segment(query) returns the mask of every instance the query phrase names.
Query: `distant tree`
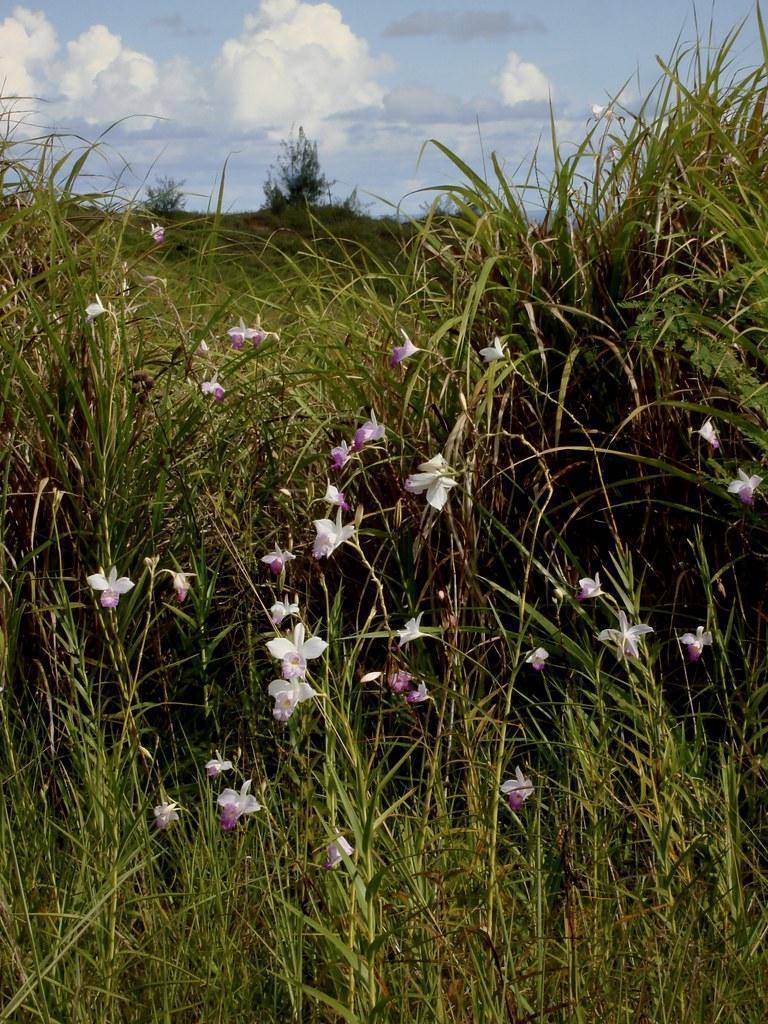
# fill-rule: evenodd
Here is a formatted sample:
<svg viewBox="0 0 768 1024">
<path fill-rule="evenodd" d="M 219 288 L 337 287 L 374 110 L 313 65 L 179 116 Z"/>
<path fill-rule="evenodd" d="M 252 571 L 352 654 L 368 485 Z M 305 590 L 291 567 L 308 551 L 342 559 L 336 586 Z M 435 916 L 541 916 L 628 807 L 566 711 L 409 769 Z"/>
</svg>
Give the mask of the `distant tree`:
<svg viewBox="0 0 768 1024">
<path fill-rule="evenodd" d="M 183 190 L 184 180 L 179 180 L 169 177 L 159 177 L 153 186 L 148 186 L 146 192 L 146 200 L 145 205 L 150 212 L 159 216 L 167 215 L 184 209 L 186 201 Z"/>
<path fill-rule="evenodd" d="M 264 187 L 267 206 L 275 212 L 287 205 L 314 205 L 323 197 L 330 194 L 330 190 L 334 182 L 327 179 L 320 171 L 317 143 L 309 140 L 301 126 L 296 137 L 292 132 L 288 140 L 284 140 L 281 144 L 282 151 L 276 162 L 270 169 Z"/>
</svg>

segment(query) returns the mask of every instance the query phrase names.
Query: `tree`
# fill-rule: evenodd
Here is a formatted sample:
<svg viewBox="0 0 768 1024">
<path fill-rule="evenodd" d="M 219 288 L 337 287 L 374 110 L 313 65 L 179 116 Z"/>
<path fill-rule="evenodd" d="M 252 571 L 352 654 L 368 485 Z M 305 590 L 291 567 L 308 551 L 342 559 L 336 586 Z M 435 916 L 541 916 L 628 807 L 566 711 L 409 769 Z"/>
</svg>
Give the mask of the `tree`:
<svg viewBox="0 0 768 1024">
<path fill-rule="evenodd" d="M 327 179 L 320 171 L 317 143 L 309 140 L 301 126 L 299 128 L 297 137 L 293 134 L 281 143 L 282 151 L 276 162 L 269 171 L 264 187 L 268 207 L 275 212 L 287 205 L 314 205 L 325 195 L 329 193 L 334 182 Z"/>
<path fill-rule="evenodd" d="M 180 211 L 184 209 L 186 200 L 183 191 L 184 181 L 168 177 L 161 177 L 156 180 L 155 186 L 147 186 L 146 208 L 152 213 L 159 216 L 163 216 Z"/>
</svg>

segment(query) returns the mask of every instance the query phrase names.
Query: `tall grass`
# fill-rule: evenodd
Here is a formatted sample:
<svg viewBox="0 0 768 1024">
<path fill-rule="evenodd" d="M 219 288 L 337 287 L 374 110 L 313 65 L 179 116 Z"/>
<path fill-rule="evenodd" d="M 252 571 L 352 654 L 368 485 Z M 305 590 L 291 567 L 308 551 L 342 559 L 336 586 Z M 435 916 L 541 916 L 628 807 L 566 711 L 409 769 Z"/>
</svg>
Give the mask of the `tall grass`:
<svg viewBox="0 0 768 1024">
<path fill-rule="evenodd" d="M 762 573 L 767 551 L 761 492 L 750 510 L 725 493 L 737 466 L 760 472 L 766 444 L 763 240 L 768 236 L 763 108 L 768 67 L 734 68 L 735 32 L 718 51 L 677 52 L 642 107 L 591 125 L 575 152 L 558 148 L 552 181 L 484 180 L 442 146 L 462 183 L 448 192 L 457 212 L 426 217 L 396 259 L 338 238 L 290 258 L 279 289 L 260 295 L 221 278 L 221 205 L 184 269 L 148 241 L 140 212 L 82 194 L 83 163 L 60 162 L 47 142 L 34 155 L 4 146 L 0 315 L 3 451 L 0 811 L 0 1021 L 467 1021 L 760 1022 L 766 1017 L 765 634 Z M 267 608 L 283 593 L 297 593 L 308 630 L 330 641 L 311 682 L 320 695 L 281 726 L 270 717 Z M 373 409 L 388 429 L 386 445 L 366 447 L 340 477 L 360 519 L 357 537 L 325 563 L 311 558 L 312 520 L 323 515 L 329 450 Z M 220 831 L 204 763 L 216 748 L 235 762 L 236 785 L 250 777 L 263 809 L 229 834 Z M 402 486 L 409 471 L 439 450 L 460 480 L 439 516 Z M 638 659 L 621 660 L 595 637 L 621 610 L 656 629 Z M 101 610 L 84 577 L 114 564 L 137 584 L 112 613 Z M 242 315 L 281 333 L 257 349 L 228 350 L 225 330 Z M 428 682 L 430 701 L 409 706 L 383 682 L 395 665 Z M 519 764 L 536 788 L 518 813 L 507 808 L 499 787 Z M 259 560 L 277 542 L 299 554 L 279 588 Z M 715 638 L 699 663 L 686 663 L 678 636 L 704 623 Z M 398 649 L 392 632 L 420 611 L 431 636 Z M 387 358 L 404 327 L 422 351 L 393 372 Z M 321 866 L 338 828 L 355 849 L 333 872 Z M 152 826 L 152 806 L 173 798 L 181 816 L 165 833 Z M 605 597 L 578 603 L 576 579 L 600 571 Z M 175 603 L 168 569 L 195 572 L 188 601 Z M 695 431 L 711 416 L 723 442 L 715 457 Z M 497 334 L 508 358 L 485 367 L 476 355 Z M 199 392 L 215 368 L 227 392 L 219 405 Z M 542 674 L 525 664 L 526 652 L 542 643 L 551 654 Z M 109 312 L 87 325 L 82 311 L 98 292 Z"/>
</svg>

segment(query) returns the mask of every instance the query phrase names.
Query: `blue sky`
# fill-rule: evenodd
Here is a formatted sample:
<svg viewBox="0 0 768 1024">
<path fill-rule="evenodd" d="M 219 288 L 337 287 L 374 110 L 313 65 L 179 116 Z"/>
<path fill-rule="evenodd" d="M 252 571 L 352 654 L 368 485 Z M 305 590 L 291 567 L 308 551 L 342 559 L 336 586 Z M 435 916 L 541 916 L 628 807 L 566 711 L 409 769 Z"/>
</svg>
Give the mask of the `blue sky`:
<svg viewBox="0 0 768 1024">
<path fill-rule="evenodd" d="M 36 4 L 0 4 L 0 74 L 5 94 L 42 97 L 38 123 L 71 128 L 92 139 L 117 118 L 130 118 L 107 136 L 105 171 L 124 159 L 123 182 L 137 189 L 146 175 L 168 174 L 186 179 L 192 207 L 203 205 L 227 156 L 227 205 L 236 209 L 256 208 L 263 201 L 262 183 L 284 137 L 301 123 L 319 143 L 322 167 L 342 196 L 354 188 L 398 202 L 408 191 L 452 179 L 444 159 L 429 149 L 418 163 L 422 141 L 435 136 L 478 168 L 484 151 L 496 150 L 510 170 L 529 158 L 548 125 L 548 99 L 551 95 L 562 139 L 579 139 L 593 103 L 602 103 L 631 78 L 624 100 L 629 104 L 658 77 L 655 54 L 668 55 L 678 37 L 688 41 L 694 37 L 694 9 L 707 29 L 712 19 L 718 37 L 744 16 L 752 16 L 737 49 L 744 63 L 754 63 L 759 53 L 752 3 L 747 0 L 715 0 L 714 4 L 677 0 L 556 0 L 444 3 L 289 0 L 211 3 L 200 0 L 134 0 L 130 3 L 50 0 Z M 404 206 L 416 209 L 425 197 L 413 196 Z"/>
</svg>

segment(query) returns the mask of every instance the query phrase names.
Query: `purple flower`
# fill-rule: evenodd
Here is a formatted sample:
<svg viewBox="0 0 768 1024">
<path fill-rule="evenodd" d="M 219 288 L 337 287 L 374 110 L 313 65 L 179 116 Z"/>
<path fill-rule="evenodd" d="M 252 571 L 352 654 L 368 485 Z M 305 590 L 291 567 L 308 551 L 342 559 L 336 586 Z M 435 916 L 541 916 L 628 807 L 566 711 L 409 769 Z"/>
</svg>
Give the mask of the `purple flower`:
<svg viewBox="0 0 768 1024">
<path fill-rule="evenodd" d="M 251 786 L 251 780 L 247 780 L 241 788 L 240 793 L 232 789 L 225 789 L 218 798 L 217 803 L 221 808 L 220 823 L 222 830 L 229 831 L 235 828 L 240 817 L 258 811 L 261 807 L 256 798 L 248 793 Z"/>
<path fill-rule="evenodd" d="M 526 664 L 530 664 L 533 669 L 537 671 L 541 671 L 544 669 L 546 661 L 549 657 L 547 650 L 542 647 L 538 647 L 528 654 L 525 660 Z"/>
<path fill-rule="evenodd" d="M 416 689 L 412 690 L 406 694 L 405 698 L 408 703 L 411 704 L 421 703 L 428 700 L 428 691 L 425 683 L 423 681 L 419 683 Z"/>
<path fill-rule="evenodd" d="M 712 420 L 708 418 L 698 430 L 699 435 L 710 445 L 714 452 L 720 448 L 720 441 Z"/>
<path fill-rule="evenodd" d="M 261 562 L 267 564 L 274 575 L 278 577 L 283 570 L 288 561 L 295 559 L 295 556 L 289 551 L 283 551 L 277 544 L 274 550 L 261 558 Z"/>
<path fill-rule="evenodd" d="M 704 647 L 712 644 L 713 640 L 711 632 L 705 630 L 704 626 L 698 626 L 695 634 L 689 633 L 683 634 L 680 638 L 681 643 L 686 646 L 688 658 L 692 663 L 700 660 Z"/>
<path fill-rule="evenodd" d="M 328 646 L 327 642 L 317 637 L 306 638 L 305 628 L 302 623 L 297 623 L 294 627 L 292 640 L 286 637 L 275 638 L 267 643 L 267 648 L 271 656 L 276 659 L 281 660 L 283 677 L 287 680 L 304 677 L 307 670 L 307 661 L 320 657 Z"/>
<path fill-rule="evenodd" d="M 412 675 L 405 670 L 399 669 L 390 673 L 387 681 L 390 688 L 395 694 L 403 694 L 409 691 L 412 687 Z"/>
<path fill-rule="evenodd" d="M 341 469 L 349 459 L 352 451 L 346 441 L 342 441 L 339 445 L 331 449 L 331 464 L 334 469 Z"/>
<path fill-rule="evenodd" d="M 231 761 L 222 759 L 217 749 L 216 757 L 209 760 L 205 765 L 207 778 L 216 778 L 224 772 L 232 769 L 233 765 Z"/>
<path fill-rule="evenodd" d="M 180 820 L 177 812 L 179 805 L 173 801 L 154 806 L 154 816 L 155 824 L 158 830 L 167 830 L 171 822 Z"/>
<path fill-rule="evenodd" d="M 100 603 L 102 607 L 111 609 L 117 607 L 121 596 L 129 591 L 134 587 L 134 583 L 127 577 L 118 577 L 116 567 L 112 566 L 108 576 L 98 573 L 87 576 L 87 582 L 93 590 L 101 591 Z"/>
<path fill-rule="evenodd" d="M 206 395 L 212 395 L 217 402 L 223 401 L 225 392 L 223 387 L 218 381 L 216 373 L 210 380 L 205 380 L 201 382 L 201 392 Z"/>
<path fill-rule="evenodd" d="M 357 429 L 353 438 L 352 451 L 359 451 L 366 443 L 383 439 L 385 435 L 385 427 L 379 424 L 372 409 L 370 420 L 365 422 L 362 426 Z"/>
<path fill-rule="evenodd" d="M 165 240 L 165 230 L 162 225 L 152 223 L 150 230 L 150 234 L 155 243 L 159 244 L 163 244 Z"/>
<path fill-rule="evenodd" d="M 404 360 L 421 350 L 414 345 L 409 336 L 404 329 L 400 328 L 400 333 L 402 334 L 404 341 L 402 345 L 394 347 L 390 359 L 390 367 L 394 368 Z"/>
<path fill-rule="evenodd" d="M 601 588 L 599 577 L 599 573 L 596 573 L 595 578 L 582 578 L 578 581 L 581 589 L 577 595 L 577 600 L 583 601 L 600 596 L 603 592 Z"/>
<path fill-rule="evenodd" d="M 335 869 L 343 861 L 342 851 L 346 856 L 351 857 L 354 852 L 353 848 L 343 836 L 337 833 L 337 839 L 330 843 L 327 848 L 327 859 L 323 867 L 327 870 Z"/>
<path fill-rule="evenodd" d="M 324 500 L 330 504 L 339 506 L 343 511 L 350 511 L 350 504 L 346 501 L 344 493 L 340 491 L 335 485 L 328 482 Z"/>
<path fill-rule="evenodd" d="M 749 476 L 741 469 L 739 469 L 737 478 L 732 481 L 728 486 L 728 492 L 738 494 L 740 501 L 746 505 L 752 505 L 754 492 L 762 481 L 762 477 L 755 475 Z"/>
<path fill-rule="evenodd" d="M 525 800 L 531 796 L 534 790 L 531 780 L 524 776 L 520 768 L 518 766 L 515 771 L 515 779 L 506 781 L 501 785 L 501 792 L 508 796 L 508 800 L 510 808 L 515 811 L 519 810 L 522 806 Z"/>
<path fill-rule="evenodd" d="M 300 702 L 312 699 L 317 693 L 310 685 L 300 678 L 274 680 L 269 684 L 268 691 L 269 695 L 274 698 L 273 717 L 280 722 L 287 722 Z"/>
</svg>

